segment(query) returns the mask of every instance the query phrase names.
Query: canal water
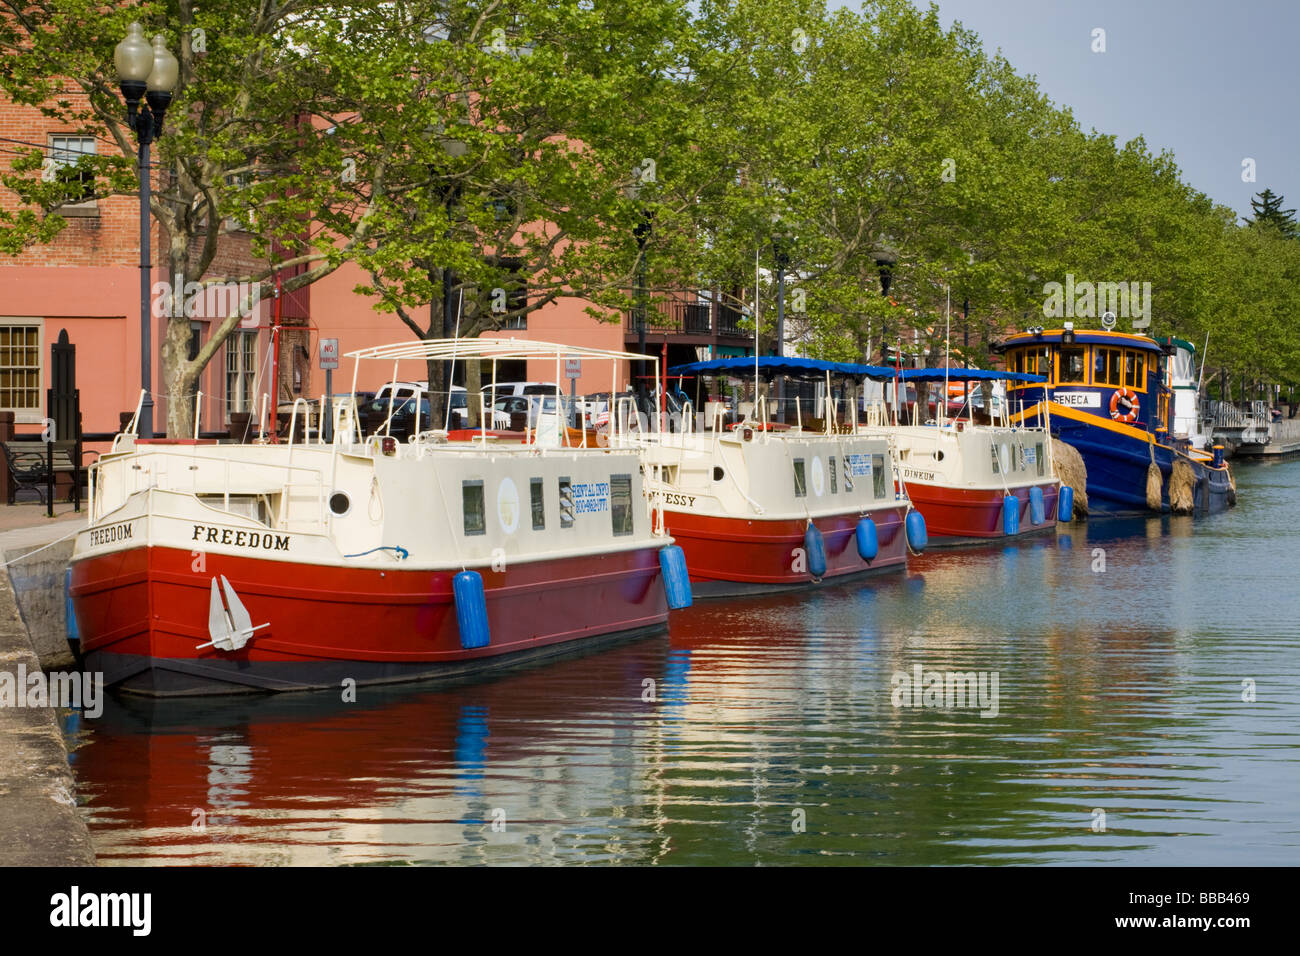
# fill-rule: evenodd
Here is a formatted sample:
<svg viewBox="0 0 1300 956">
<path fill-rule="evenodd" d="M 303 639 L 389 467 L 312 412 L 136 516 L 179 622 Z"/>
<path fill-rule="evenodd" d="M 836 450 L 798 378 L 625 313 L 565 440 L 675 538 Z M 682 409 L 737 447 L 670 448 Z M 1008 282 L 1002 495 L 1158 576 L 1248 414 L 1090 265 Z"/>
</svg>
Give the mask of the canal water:
<svg viewBox="0 0 1300 956">
<path fill-rule="evenodd" d="M 1294 864 L 1300 861 L 1300 462 L 1238 466 L 1239 508 L 1211 518 L 1112 519 L 1019 545 L 927 552 L 903 574 L 796 595 L 702 604 L 672 616 L 668 633 L 456 689 L 360 689 L 354 704 L 333 693 L 191 703 L 111 700 L 98 720 L 67 718 L 67 735 L 82 805 L 102 864 L 626 863 L 631 864 Z"/>
</svg>

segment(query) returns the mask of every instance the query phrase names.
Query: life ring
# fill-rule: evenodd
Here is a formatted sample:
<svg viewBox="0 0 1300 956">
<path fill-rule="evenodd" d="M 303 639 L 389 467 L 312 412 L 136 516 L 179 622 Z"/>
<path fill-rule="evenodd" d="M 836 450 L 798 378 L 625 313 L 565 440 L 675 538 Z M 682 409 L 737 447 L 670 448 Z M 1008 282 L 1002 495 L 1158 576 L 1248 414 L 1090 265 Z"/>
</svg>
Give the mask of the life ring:
<svg viewBox="0 0 1300 956">
<path fill-rule="evenodd" d="M 1140 409 L 1138 393 L 1129 388 L 1121 388 L 1116 390 L 1111 399 L 1109 408 L 1112 419 L 1122 423 L 1132 423 L 1138 419 Z"/>
</svg>

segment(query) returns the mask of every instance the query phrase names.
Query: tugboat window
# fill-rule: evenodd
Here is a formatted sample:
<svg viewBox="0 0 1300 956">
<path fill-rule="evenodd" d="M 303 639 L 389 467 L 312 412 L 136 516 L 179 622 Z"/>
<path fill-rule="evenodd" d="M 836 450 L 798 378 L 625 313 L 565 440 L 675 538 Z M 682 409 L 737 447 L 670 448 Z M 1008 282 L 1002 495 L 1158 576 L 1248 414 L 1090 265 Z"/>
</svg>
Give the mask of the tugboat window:
<svg viewBox="0 0 1300 956">
<path fill-rule="evenodd" d="M 1125 356 L 1125 373 L 1124 384 L 1135 389 L 1145 389 L 1144 356 L 1139 352 L 1126 351 Z"/>
<path fill-rule="evenodd" d="M 532 520 L 532 526 L 534 530 L 545 530 L 544 490 L 542 478 L 531 478 L 530 483 L 530 489 Z"/>
<path fill-rule="evenodd" d="M 629 535 L 633 533 L 633 514 L 631 490 L 631 475 L 612 475 L 610 479 L 610 496 L 612 525 L 614 535 Z"/>
<path fill-rule="evenodd" d="M 343 516 L 347 514 L 350 508 L 350 500 L 348 495 L 343 492 L 336 492 L 331 495 L 329 502 L 330 511 L 336 516 Z"/>
<path fill-rule="evenodd" d="M 836 460 L 832 455 L 828 459 L 829 481 L 830 491 L 832 494 L 837 493 L 837 469 Z"/>
<path fill-rule="evenodd" d="M 883 498 L 886 494 L 886 479 L 884 457 L 883 455 L 872 455 L 872 462 L 873 492 L 875 498 Z"/>
<path fill-rule="evenodd" d="M 1081 383 L 1085 381 L 1086 369 L 1084 358 L 1084 349 L 1061 349 L 1059 356 L 1059 372 L 1058 381 L 1069 383 Z"/>
<path fill-rule="evenodd" d="M 1000 474 L 1000 463 L 997 448 L 995 444 L 990 444 L 991 456 L 991 460 L 992 470 L 994 474 Z"/>
<path fill-rule="evenodd" d="M 847 455 L 843 462 L 843 472 L 845 489 L 846 493 L 851 493 L 854 488 L 854 484 L 852 480 L 850 463 Z"/>
<path fill-rule="evenodd" d="M 559 492 L 560 528 L 572 528 L 574 524 L 574 503 L 570 487 L 571 483 L 569 477 L 562 477 L 558 481 Z"/>
<path fill-rule="evenodd" d="M 1093 383 L 1099 385 L 1121 386 L 1123 384 L 1121 371 L 1122 367 L 1122 352 L 1118 349 L 1097 347 L 1095 353 Z"/>
<path fill-rule="evenodd" d="M 1045 473 L 1044 446 L 1041 442 L 1036 445 L 1036 455 L 1037 473 L 1041 478 Z"/>
<path fill-rule="evenodd" d="M 794 484 L 796 497 L 806 497 L 806 489 L 805 464 L 804 459 L 794 459 L 793 467 L 794 471 Z"/>
<path fill-rule="evenodd" d="M 467 536 L 485 534 L 486 530 L 483 481 L 479 480 L 462 482 L 464 532 Z"/>
</svg>

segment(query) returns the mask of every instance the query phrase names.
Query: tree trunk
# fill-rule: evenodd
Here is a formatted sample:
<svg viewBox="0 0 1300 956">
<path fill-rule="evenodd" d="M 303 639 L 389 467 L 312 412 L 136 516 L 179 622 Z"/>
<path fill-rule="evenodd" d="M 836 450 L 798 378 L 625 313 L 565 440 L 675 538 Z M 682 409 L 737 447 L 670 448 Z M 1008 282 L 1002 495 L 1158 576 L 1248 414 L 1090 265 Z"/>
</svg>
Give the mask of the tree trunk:
<svg viewBox="0 0 1300 956">
<path fill-rule="evenodd" d="M 439 429 L 445 428 L 447 424 L 447 397 L 448 389 L 444 380 L 444 362 L 439 359 L 426 359 L 426 369 L 428 381 L 428 395 L 430 403 L 432 427 Z"/>
<path fill-rule="evenodd" d="M 481 360 L 474 358 L 466 362 L 466 382 L 469 424 L 472 429 L 480 426 L 480 410 L 479 397 L 481 393 Z M 491 409 L 487 410 L 489 427 L 491 427 Z"/>
</svg>

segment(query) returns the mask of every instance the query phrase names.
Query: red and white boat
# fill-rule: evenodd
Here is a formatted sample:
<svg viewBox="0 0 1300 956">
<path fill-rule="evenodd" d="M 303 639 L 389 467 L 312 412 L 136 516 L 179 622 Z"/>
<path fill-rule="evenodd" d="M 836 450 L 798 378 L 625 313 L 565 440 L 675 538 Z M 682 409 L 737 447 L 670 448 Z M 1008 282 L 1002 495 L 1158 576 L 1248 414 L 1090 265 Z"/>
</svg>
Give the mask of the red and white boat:
<svg viewBox="0 0 1300 956">
<path fill-rule="evenodd" d="M 536 434 L 424 431 L 401 443 L 381 429 L 362 441 L 352 408 L 337 413 L 334 442 L 299 440 L 295 419 L 287 442 L 232 444 L 195 440 L 140 440 L 128 429 L 92 469 L 89 526 L 77 536 L 72 563 L 71 593 L 86 667 L 124 690 L 157 696 L 320 688 L 465 675 L 603 639 L 663 629 L 669 611 L 660 559 L 672 540 L 652 526 L 637 452 L 616 441 L 609 447 L 567 447 L 563 430 L 549 448 Z M 354 359 L 535 358 L 542 353 L 618 362 L 638 356 L 512 340 L 405 343 L 351 353 Z"/>
<path fill-rule="evenodd" d="M 759 402 L 757 412 L 728 430 L 719 407 L 697 428 L 688 404 L 679 430 L 639 433 L 625 426 L 620 433 L 626 442 L 641 445 L 650 500 L 685 555 L 694 595 L 712 597 L 808 587 L 857 575 L 904 569 L 909 545 L 909 527 L 916 550 L 924 547 L 924 527 L 908 500 L 898 489 L 890 447 L 884 438 L 781 425 L 767 421 L 764 402 Z M 672 371 L 678 373 L 743 376 L 756 370 L 754 357 L 695 363 Z M 756 365 L 768 374 L 788 374 L 789 360 L 760 356 Z M 626 423 L 629 409 L 621 400 L 615 416 Z M 808 359 L 796 369 L 801 372 L 819 365 Z"/>
<path fill-rule="evenodd" d="M 896 450 L 900 474 L 910 500 L 924 517 L 933 547 L 1006 540 L 1049 531 L 1055 527 L 1060 483 L 1054 471 L 1050 435 L 1046 429 L 1011 426 L 1004 407 L 987 417 L 990 423 L 975 423 L 968 403 L 952 419 L 941 409 L 923 424 L 890 423 L 889 408 L 874 401 L 866 406 L 865 423 L 858 426 L 859 433 L 890 439 Z M 950 385 L 956 376 L 971 381 L 969 394 L 977 394 L 979 382 L 1004 380 L 1031 381 L 1038 377 L 997 371 L 940 368 L 902 370 L 893 382 L 884 382 L 884 392 L 901 398 L 902 385 L 919 382 Z"/>
</svg>

